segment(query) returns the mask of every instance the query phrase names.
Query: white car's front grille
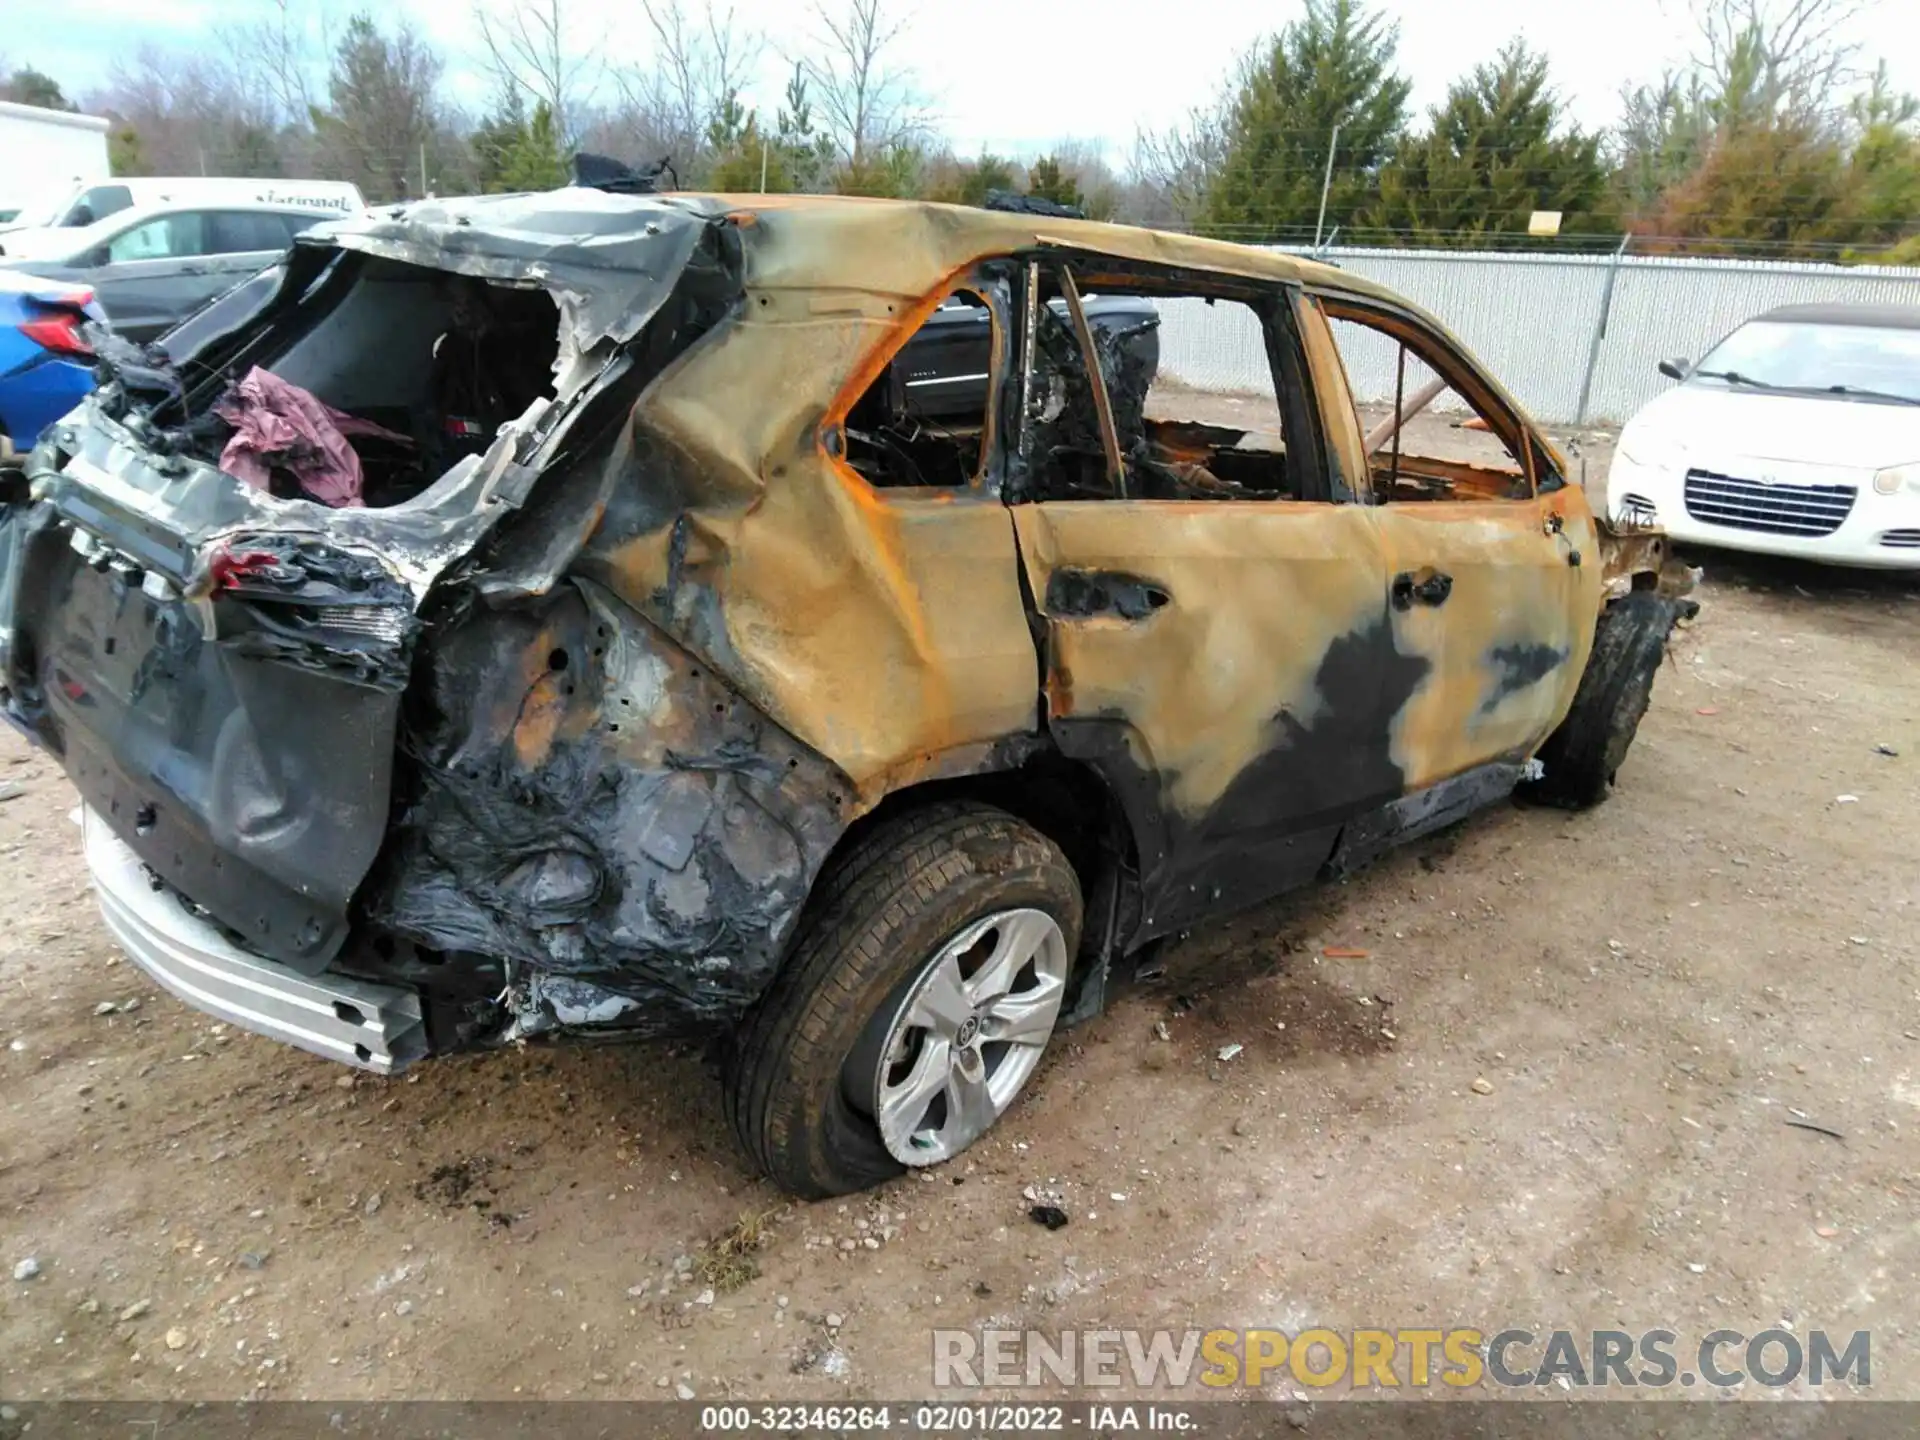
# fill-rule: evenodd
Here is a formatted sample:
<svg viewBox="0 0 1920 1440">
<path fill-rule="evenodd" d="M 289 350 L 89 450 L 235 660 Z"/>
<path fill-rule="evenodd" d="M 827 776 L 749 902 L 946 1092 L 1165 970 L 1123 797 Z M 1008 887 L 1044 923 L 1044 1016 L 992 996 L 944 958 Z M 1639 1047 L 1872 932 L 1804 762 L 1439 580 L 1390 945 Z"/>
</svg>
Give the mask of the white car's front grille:
<svg viewBox="0 0 1920 1440">
<path fill-rule="evenodd" d="M 1879 544 L 1885 547 L 1893 548 L 1920 549 L 1920 529 L 1897 529 L 1884 532 L 1879 536 Z"/>
<path fill-rule="evenodd" d="M 1850 513 L 1856 497 L 1856 487 L 1844 484 L 1772 484 L 1691 468 L 1684 478 L 1684 500 L 1688 514 L 1696 520 L 1735 529 L 1801 537 L 1818 537 L 1833 534 Z"/>
</svg>

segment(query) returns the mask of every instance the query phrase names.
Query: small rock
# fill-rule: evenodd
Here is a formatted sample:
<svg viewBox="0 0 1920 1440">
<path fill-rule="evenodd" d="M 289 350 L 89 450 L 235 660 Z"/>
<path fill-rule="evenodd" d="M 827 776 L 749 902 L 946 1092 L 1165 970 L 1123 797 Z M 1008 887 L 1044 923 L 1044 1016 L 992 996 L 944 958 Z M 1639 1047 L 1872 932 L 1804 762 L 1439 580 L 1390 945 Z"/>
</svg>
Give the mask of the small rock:
<svg viewBox="0 0 1920 1440">
<path fill-rule="evenodd" d="M 1835 803 L 1841 805 L 1858 803 L 1858 796 L 1850 794 L 1841 794 L 1836 797 Z"/>
<path fill-rule="evenodd" d="M 1171 1037 L 1168 1027 L 1164 1021 L 1156 1021 L 1154 1028 L 1155 1038 L 1161 1041 L 1169 1041 Z"/>
<path fill-rule="evenodd" d="M 164 1343 L 169 1350 L 177 1351 L 185 1348 L 189 1343 L 189 1337 L 186 1331 L 177 1327 L 168 1329 L 164 1336 Z"/>
<path fill-rule="evenodd" d="M 1231 1133 L 1238 1137 L 1245 1136 L 1248 1132 L 1248 1124 L 1244 1117 L 1237 1117 L 1231 1124 Z"/>
<path fill-rule="evenodd" d="M 838 1249 L 844 1252 L 852 1252 L 857 1248 L 856 1241 L 850 1238 L 846 1238 L 838 1241 Z"/>
<path fill-rule="evenodd" d="M 357 1079 L 352 1073 L 339 1076 L 334 1083 L 336 1088 L 347 1090 L 353 1089 Z"/>
<path fill-rule="evenodd" d="M 383 1203 L 383 1194 L 377 1191 L 367 1197 L 362 1206 L 362 1211 L 365 1216 L 371 1217 L 378 1213 Z"/>
<path fill-rule="evenodd" d="M 269 1252 L 243 1251 L 238 1258 L 238 1263 L 244 1268 L 257 1271 L 264 1267 Z"/>
<path fill-rule="evenodd" d="M 647 1281 L 627 1288 L 626 1294 L 628 1298 L 639 1299 L 643 1298 L 649 1293 L 652 1281 Z"/>
<path fill-rule="evenodd" d="M 115 1001 L 102 1001 L 95 1005 L 92 1012 L 96 1017 L 109 1016 L 118 1012 L 119 1006 Z"/>
<path fill-rule="evenodd" d="M 701 1306 L 710 1306 L 714 1304 L 715 1298 L 715 1291 L 710 1287 L 700 1292 L 694 1299 L 692 1303 Z"/>
<path fill-rule="evenodd" d="M 90 1297 L 77 1306 L 80 1312 L 86 1314 L 97 1314 L 101 1308 L 99 1301 L 95 1298 Z"/>
<path fill-rule="evenodd" d="M 863 1248 L 870 1250 L 878 1250 L 881 1246 L 880 1240 L 870 1235 L 862 1238 L 860 1243 Z"/>
<path fill-rule="evenodd" d="M 783 1310 L 789 1307 L 790 1299 L 787 1295 L 781 1295 L 776 1298 L 776 1307 Z"/>
<path fill-rule="evenodd" d="M 41 1265 L 36 1257 L 28 1256 L 17 1262 L 13 1269 L 13 1279 L 20 1282 L 30 1281 L 41 1275 Z"/>
<path fill-rule="evenodd" d="M 400 1300 L 394 1307 L 394 1314 L 399 1317 L 404 1317 L 412 1313 L 414 1306 L 410 1300 Z"/>
<path fill-rule="evenodd" d="M 1894 747 L 1884 743 L 1876 746 L 1876 753 L 1889 757 L 1898 757 L 1899 751 Z"/>
<path fill-rule="evenodd" d="M 28 1048 L 25 1039 L 16 1038 L 9 1042 L 9 1050 L 16 1053 L 24 1052 Z"/>
<path fill-rule="evenodd" d="M 1815 1227 L 1815 1233 L 1819 1238 L 1830 1239 L 1837 1237 L 1840 1233 L 1838 1229 L 1832 1226 L 1823 1225 Z"/>
<path fill-rule="evenodd" d="M 26 793 L 25 787 L 16 782 L 10 781 L 0 782 L 0 804 L 20 797 Z"/>
<path fill-rule="evenodd" d="M 1057 1231 L 1069 1225 L 1069 1217 L 1063 1209 L 1057 1206 L 1041 1204 L 1032 1206 L 1028 1213 L 1030 1220 L 1052 1231 Z"/>
<path fill-rule="evenodd" d="M 1688 1262 L 1686 1267 L 1689 1272 L 1697 1275 L 1705 1273 L 1706 1267 L 1703 1263 L 1693 1262 Z"/>
<path fill-rule="evenodd" d="M 1471 1089 L 1476 1093 L 1482 1095 L 1489 1095 L 1493 1093 L 1494 1087 L 1492 1083 L 1484 1077 L 1477 1077 L 1471 1084 Z"/>
<path fill-rule="evenodd" d="M 838 1330 L 844 1323 L 844 1316 L 835 1312 L 830 1312 L 824 1317 L 827 1328 Z"/>
<path fill-rule="evenodd" d="M 129 1014 L 139 1011 L 142 1002 L 136 997 L 121 1002 L 119 1006 L 119 1012 L 123 1014 Z"/>
<path fill-rule="evenodd" d="M 129 1305 L 119 1313 L 118 1318 L 121 1322 L 131 1322 L 139 1319 L 149 1313 L 151 1306 L 151 1300 L 142 1299 Z"/>
<path fill-rule="evenodd" d="M 1217 1058 L 1223 1062 L 1231 1061 L 1239 1055 L 1244 1049 L 1243 1045 L 1237 1042 L 1221 1046 L 1217 1052 Z"/>
<path fill-rule="evenodd" d="M 675 1393 L 677 1398 L 682 1401 L 693 1401 L 696 1397 L 696 1393 L 692 1386 L 683 1381 L 675 1384 Z"/>
<path fill-rule="evenodd" d="M 658 1376 L 655 1382 L 656 1387 L 664 1389 L 671 1383 L 666 1375 Z"/>
</svg>

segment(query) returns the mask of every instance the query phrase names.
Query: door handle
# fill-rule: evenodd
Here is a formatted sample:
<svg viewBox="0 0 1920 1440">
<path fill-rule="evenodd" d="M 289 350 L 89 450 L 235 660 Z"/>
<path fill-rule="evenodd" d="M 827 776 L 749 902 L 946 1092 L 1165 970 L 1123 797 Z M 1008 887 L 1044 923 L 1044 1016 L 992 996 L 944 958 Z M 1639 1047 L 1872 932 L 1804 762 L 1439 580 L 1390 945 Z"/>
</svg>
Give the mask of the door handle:
<svg viewBox="0 0 1920 1440">
<path fill-rule="evenodd" d="M 1393 608 L 1404 611 L 1410 609 L 1415 602 L 1430 606 L 1438 606 L 1444 603 L 1450 595 L 1453 581 L 1451 576 L 1441 572 L 1432 572 L 1417 580 L 1414 572 L 1401 572 L 1393 578 L 1390 593 Z"/>
</svg>

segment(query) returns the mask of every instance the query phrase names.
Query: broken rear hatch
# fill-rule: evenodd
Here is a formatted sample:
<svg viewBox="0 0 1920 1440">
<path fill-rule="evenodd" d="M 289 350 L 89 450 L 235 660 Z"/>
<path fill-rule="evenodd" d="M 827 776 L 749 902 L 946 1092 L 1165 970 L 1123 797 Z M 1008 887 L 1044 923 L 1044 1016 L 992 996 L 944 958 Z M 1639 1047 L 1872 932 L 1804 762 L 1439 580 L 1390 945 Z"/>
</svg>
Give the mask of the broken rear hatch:
<svg viewBox="0 0 1920 1440">
<path fill-rule="evenodd" d="M 324 969 L 346 939 L 352 897 L 382 845 L 388 815 L 397 723 L 423 600 L 526 495 L 536 475 L 566 457 L 569 433 L 600 397 L 633 376 L 628 348 L 672 293 L 704 229 L 720 222 L 695 204 L 575 191 L 423 204 L 317 231 L 281 264 L 232 292 L 175 332 L 164 356 L 120 348 L 89 405 L 51 433 L 0 503 L 0 696 L 7 718 L 59 758 L 85 801 L 150 870 L 252 951 L 309 973 Z M 388 506 L 343 509 L 252 488 L 221 469 L 212 404 L 255 365 L 317 375 L 362 373 L 383 344 L 410 354 L 426 336 L 425 364 L 438 373 L 435 306 L 453 275 L 547 294 L 557 320 L 551 385 L 472 452 Z M 354 292 L 377 281 L 396 287 L 374 303 Z"/>
</svg>

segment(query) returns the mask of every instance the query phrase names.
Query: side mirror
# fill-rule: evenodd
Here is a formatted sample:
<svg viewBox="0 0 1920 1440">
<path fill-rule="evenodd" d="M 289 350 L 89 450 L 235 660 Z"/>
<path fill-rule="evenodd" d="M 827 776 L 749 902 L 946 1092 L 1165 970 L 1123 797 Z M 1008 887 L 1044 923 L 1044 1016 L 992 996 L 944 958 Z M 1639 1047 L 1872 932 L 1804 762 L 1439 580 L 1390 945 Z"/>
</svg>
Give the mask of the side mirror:
<svg viewBox="0 0 1920 1440">
<path fill-rule="evenodd" d="M 1684 380 L 1689 372 L 1689 362 L 1686 358 L 1662 359 L 1658 364 L 1658 370 L 1661 375 L 1674 380 Z"/>
</svg>

